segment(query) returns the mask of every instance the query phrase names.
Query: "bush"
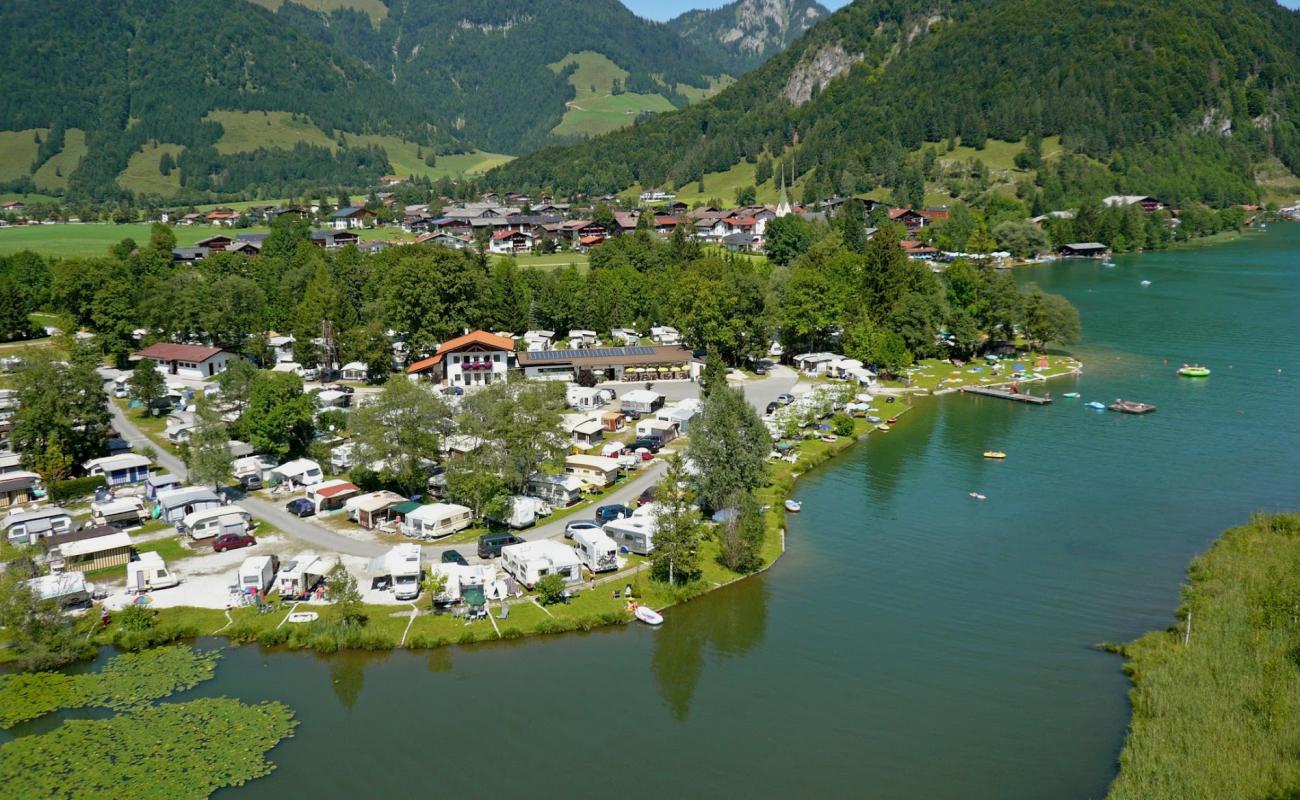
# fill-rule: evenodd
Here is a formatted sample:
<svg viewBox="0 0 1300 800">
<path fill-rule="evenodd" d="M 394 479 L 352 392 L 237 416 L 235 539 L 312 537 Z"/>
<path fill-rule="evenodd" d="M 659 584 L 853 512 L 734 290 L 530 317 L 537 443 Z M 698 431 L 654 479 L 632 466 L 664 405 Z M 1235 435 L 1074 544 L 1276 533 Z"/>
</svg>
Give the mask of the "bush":
<svg viewBox="0 0 1300 800">
<path fill-rule="evenodd" d="M 141 630 L 131 630 L 123 629 L 118 631 L 113 638 L 113 644 L 121 650 L 130 651 L 142 651 L 177 642 L 181 640 L 198 638 L 199 633 L 196 627 L 190 626 L 152 626 Z"/>
<path fill-rule="evenodd" d="M 156 621 L 154 611 L 142 605 L 131 605 L 119 612 L 118 617 L 119 626 L 125 631 L 136 632 L 144 631 L 154 627 Z"/>
<path fill-rule="evenodd" d="M 105 485 L 105 478 L 101 476 L 89 476 L 56 482 L 49 490 L 49 498 L 51 502 L 56 503 L 66 500 L 79 498 L 93 495 L 95 491 Z"/>
<path fill-rule="evenodd" d="M 540 602 L 544 605 L 552 605 L 562 601 L 566 587 L 563 577 L 558 574 L 552 573 L 543 577 L 536 583 L 535 588 L 539 595 Z"/>
<path fill-rule="evenodd" d="M 832 431 L 837 435 L 847 437 L 852 436 L 855 431 L 855 427 L 853 419 L 848 415 L 842 412 L 835 415 L 831 422 Z"/>
</svg>

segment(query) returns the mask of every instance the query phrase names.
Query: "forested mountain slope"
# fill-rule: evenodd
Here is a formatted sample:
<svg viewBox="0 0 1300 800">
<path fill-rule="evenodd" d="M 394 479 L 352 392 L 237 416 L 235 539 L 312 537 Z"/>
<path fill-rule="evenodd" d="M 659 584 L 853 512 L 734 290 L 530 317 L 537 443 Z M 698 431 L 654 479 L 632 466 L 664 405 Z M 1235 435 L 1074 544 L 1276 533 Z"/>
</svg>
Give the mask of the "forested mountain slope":
<svg viewBox="0 0 1300 800">
<path fill-rule="evenodd" d="M 1116 189 L 1158 195 L 1172 203 L 1198 200 L 1221 204 L 1253 199 L 1255 165 L 1275 156 L 1293 172 L 1300 170 L 1300 17 L 1269 0 L 1102 0 L 860 0 L 825 19 L 789 48 L 711 100 L 574 147 L 546 149 L 494 171 L 489 177 L 501 186 L 606 192 L 631 186 L 682 185 L 746 160 L 783 155 L 806 180 L 816 180 L 827 192 L 892 184 L 917 167 L 927 142 L 937 149 L 1059 135 L 1065 154 L 1036 176 L 1053 203 L 1086 193 Z"/>
<path fill-rule="evenodd" d="M 685 12 L 667 23 L 669 28 L 713 55 L 733 74 L 742 74 L 784 49 L 830 12 L 815 0 L 736 0 L 716 9 L 704 9 Z"/>
<path fill-rule="evenodd" d="M 660 24 L 637 17 L 617 0 L 553 0 L 543 3 L 514 0 L 386 0 L 387 13 L 377 19 L 374 14 L 347 8 L 324 12 L 291 1 L 281 4 L 277 15 L 322 42 L 362 59 L 432 118 L 451 121 L 464 136 L 483 149 L 518 154 L 549 142 L 566 112 L 566 104 L 581 94 L 660 95 L 667 103 L 644 106 L 644 110 L 685 106 L 689 98 L 703 94 L 725 70 L 707 53 Z M 577 66 L 559 66 L 569 55 L 597 53 L 627 74 L 607 93 L 585 83 L 579 92 L 570 80 Z M 639 107 L 627 105 L 627 123 L 635 117 Z"/>
<path fill-rule="evenodd" d="M 155 142 L 173 144 L 181 183 L 197 190 L 243 191 L 252 186 L 273 186 L 284 191 L 304 181 L 324 182 L 350 176 L 377 176 L 390 168 L 383 152 L 367 146 L 310 147 L 222 154 L 214 146 L 223 133 L 221 125 L 202 119 L 212 110 L 277 111 L 306 116 L 329 137 L 338 132 L 395 134 L 430 147 L 451 145 L 460 135 L 430 123 L 402 94 L 358 60 L 324 46 L 277 20 L 267 10 L 249 3 L 195 0 L 178 3 L 162 0 L 10 0 L 0 6 L 0 49 L 7 71 L 5 90 L 0 96 L 0 127 L 10 130 L 51 128 L 31 172 L 62 149 L 63 130 L 85 131 L 85 155 L 66 178 L 70 196 L 103 198 L 119 191 L 116 181 L 133 156 Z"/>
</svg>

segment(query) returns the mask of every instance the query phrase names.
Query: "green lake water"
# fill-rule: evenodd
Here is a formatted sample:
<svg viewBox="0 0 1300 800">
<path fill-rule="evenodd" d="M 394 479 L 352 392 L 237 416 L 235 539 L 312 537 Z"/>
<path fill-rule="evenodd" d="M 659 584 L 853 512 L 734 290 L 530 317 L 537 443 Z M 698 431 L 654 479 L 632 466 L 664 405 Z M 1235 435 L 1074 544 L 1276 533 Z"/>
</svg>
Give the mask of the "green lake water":
<svg viewBox="0 0 1300 800">
<path fill-rule="evenodd" d="M 642 626 L 424 653 L 335 656 L 228 649 L 214 680 L 183 696 L 221 695 L 286 701 L 302 724 L 273 754 L 275 774 L 218 797 L 358 798 L 393 792 L 435 796 L 708 796 L 908 798 L 1101 798 L 1112 776 L 1129 714 L 1120 659 L 1090 647 L 1170 625 L 1187 562 L 1252 511 L 1300 506 L 1300 225 L 1278 225 L 1242 241 L 1211 248 L 1121 258 L 1113 270 L 1091 262 L 1062 263 L 1017 273 L 1073 300 L 1084 320 L 1084 341 L 1072 349 L 1086 364 L 1084 376 L 1049 384 L 1057 403 L 1042 408 L 961 396 L 922 400 L 893 432 L 872 439 L 804 479 L 795 490 L 805 512 L 791 517 L 787 554 L 771 572 L 667 612 L 662 630 Z M 1159 404 L 1159 412 L 1142 418 L 1088 410 L 1081 403 L 1121 397 Z M 1174 370 L 1185 361 L 1203 361 L 1215 371 L 1207 380 L 1179 379 Z M 1010 454 L 1001 464 L 981 459 L 989 447 Z"/>
</svg>

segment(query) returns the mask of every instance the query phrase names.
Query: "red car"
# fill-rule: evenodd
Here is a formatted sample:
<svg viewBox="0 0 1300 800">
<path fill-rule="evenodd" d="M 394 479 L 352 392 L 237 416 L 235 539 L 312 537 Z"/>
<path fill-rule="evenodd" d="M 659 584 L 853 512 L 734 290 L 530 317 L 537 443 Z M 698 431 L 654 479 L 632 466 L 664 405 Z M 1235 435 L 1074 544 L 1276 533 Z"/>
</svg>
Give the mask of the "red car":
<svg viewBox="0 0 1300 800">
<path fill-rule="evenodd" d="M 236 549 L 256 545 L 257 543 L 255 538 L 252 534 L 246 533 L 227 533 L 216 536 L 213 540 L 212 545 L 214 552 L 221 552 L 232 549 Z"/>
</svg>

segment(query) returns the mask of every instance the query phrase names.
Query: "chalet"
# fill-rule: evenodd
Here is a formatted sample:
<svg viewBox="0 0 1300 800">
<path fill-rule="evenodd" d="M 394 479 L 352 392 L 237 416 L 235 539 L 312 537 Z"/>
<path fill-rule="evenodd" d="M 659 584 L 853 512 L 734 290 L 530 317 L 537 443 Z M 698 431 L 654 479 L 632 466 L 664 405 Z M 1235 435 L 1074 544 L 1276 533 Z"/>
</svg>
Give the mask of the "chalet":
<svg viewBox="0 0 1300 800">
<path fill-rule="evenodd" d="M 25 207 L 23 203 L 19 201 L 7 201 L 0 204 L 0 213 L 9 214 L 20 216 L 24 213 Z"/>
<path fill-rule="evenodd" d="M 328 249 L 338 249 L 350 244 L 355 246 L 359 241 L 359 235 L 348 231 L 311 231 L 310 238 L 313 244 Z"/>
<path fill-rule="evenodd" d="M 197 212 L 193 212 L 182 215 L 176 224 L 183 226 L 190 226 L 206 222 L 205 215 Z"/>
<path fill-rule="evenodd" d="M 387 175 L 379 177 L 379 185 L 385 187 L 391 187 L 400 185 L 406 182 L 405 179 L 395 175 Z"/>
<path fill-rule="evenodd" d="M 240 216 L 240 212 L 231 209 L 223 208 L 217 208 L 207 213 L 204 217 L 205 221 L 213 226 L 234 227 Z"/>
<path fill-rule="evenodd" d="M 891 221 L 904 226 L 909 234 L 914 234 L 927 224 L 928 220 L 924 215 L 917 211 L 905 208 L 895 208 L 888 211 L 888 216 Z"/>
<path fill-rule="evenodd" d="M 235 240 L 229 236 L 219 234 L 199 240 L 196 244 L 197 247 L 204 248 L 210 253 L 217 252 L 223 252 L 233 244 Z"/>
<path fill-rule="evenodd" d="M 639 217 L 639 213 L 635 212 L 615 211 L 613 215 L 617 226 L 614 233 L 619 234 L 631 232 L 635 231 L 638 225 Z"/>
<path fill-rule="evenodd" d="M 601 244 L 605 241 L 605 237 L 603 233 L 600 235 L 582 236 L 578 241 L 578 251 L 585 252 Z"/>
<path fill-rule="evenodd" d="M 1149 214 L 1165 207 L 1155 198 L 1147 196 L 1129 195 L 1114 195 L 1102 199 L 1103 206 L 1110 208 L 1114 207 L 1125 208 L 1136 205 L 1140 207 L 1143 212 Z"/>
<path fill-rule="evenodd" d="M 413 363 L 408 369 L 408 375 L 424 376 L 438 384 L 449 386 L 475 386 L 505 381 L 514 359 L 514 340 L 478 330 L 440 344 L 435 355 Z"/>
<path fill-rule="evenodd" d="M 527 252 L 531 249 L 536 236 L 527 231 L 505 229 L 495 232 L 492 237 L 489 248 L 492 253 L 501 254 L 513 254 Z"/>
<path fill-rule="evenodd" d="M 721 243 L 724 248 L 730 252 L 753 252 L 757 250 L 761 250 L 760 239 L 752 233 L 740 232 L 736 232 L 726 235 L 721 239 Z"/>
<path fill-rule="evenodd" d="M 899 244 L 909 258 L 921 260 L 929 260 L 934 258 L 938 253 L 937 249 L 920 241 L 912 240 L 902 240 Z"/>
<path fill-rule="evenodd" d="M 1110 253 L 1106 245 L 1095 242 L 1063 244 L 1058 250 L 1058 255 L 1064 258 L 1089 258 L 1100 259 L 1104 258 Z"/>
<path fill-rule="evenodd" d="M 946 221 L 949 217 L 949 211 L 945 209 L 927 209 L 916 212 L 926 219 L 926 225 L 934 224 L 938 222 Z"/>
<path fill-rule="evenodd" d="M 656 233 L 663 236 L 670 235 L 674 232 L 679 222 L 679 218 L 672 216 L 656 216 L 654 226 Z"/>
<path fill-rule="evenodd" d="M 334 211 L 330 216 L 330 224 L 333 229 L 339 231 L 365 227 L 367 223 L 373 220 L 374 213 L 363 207 L 351 206 Z"/>
<path fill-rule="evenodd" d="M 262 245 L 262 241 L 237 241 L 225 251 L 247 256 L 252 256 L 259 255 Z"/>
<path fill-rule="evenodd" d="M 460 250 L 473 247 L 474 242 L 472 238 L 468 236 L 454 234 L 446 230 L 433 233 L 428 233 L 416 238 L 416 243 L 453 248 Z"/>
<path fill-rule="evenodd" d="M 560 227 L 560 235 L 573 241 L 577 241 L 585 237 L 598 237 L 602 239 L 606 233 L 603 227 L 585 219 L 564 221 Z"/>
<path fill-rule="evenodd" d="M 137 352 L 136 356 L 156 361 L 158 370 L 166 375 L 202 380 L 213 377 L 225 369 L 229 362 L 237 356 L 221 349 L 202 345 L 161 343 L 157 343 Z"/>
</svg>

